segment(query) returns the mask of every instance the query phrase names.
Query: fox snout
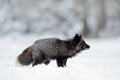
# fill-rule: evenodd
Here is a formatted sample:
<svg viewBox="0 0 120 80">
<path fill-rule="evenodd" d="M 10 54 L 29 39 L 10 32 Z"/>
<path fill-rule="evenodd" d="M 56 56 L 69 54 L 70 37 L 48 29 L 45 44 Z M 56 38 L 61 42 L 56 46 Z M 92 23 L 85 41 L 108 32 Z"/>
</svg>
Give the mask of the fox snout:
<svg viewBox="0 0 120 80">
<path fill-rule="evenodd" d="M 80 51 L 89 49 L 91 47 L 87 44 L 85 44 L 87 43 L 83 41 L 82 43 L 78 44 L 78 46 L 76 48 L 76 52 L 80 52 Z"/>
<path fill-rule="evenodd" d="M 86 45 L 86 48 L 89 49 L 91 47 L 88 45 Z"/>
<path fill-rule="evenodd" d="M 90 48 L 91 47 L 87 44 L 84 46 L 85 50 Z"/>
<path fill-rule="evenodd" d="M 90 46 L 89 45 L 85 43 L 86 44 L 82 45 L 81 50 L 85 50 L 90 48 Z"/>
</svg>

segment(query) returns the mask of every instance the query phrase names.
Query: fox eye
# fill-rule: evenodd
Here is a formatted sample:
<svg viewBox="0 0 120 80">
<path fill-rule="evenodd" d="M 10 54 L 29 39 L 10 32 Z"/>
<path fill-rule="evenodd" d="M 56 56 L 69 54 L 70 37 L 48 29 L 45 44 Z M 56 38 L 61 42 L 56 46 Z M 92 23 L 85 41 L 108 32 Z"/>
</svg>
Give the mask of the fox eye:
<svg viewBox="0 0 120 80">
<path fill-rule="evenodd" d="M 85 42 L 83 40 L 82 45 L 85 45 Z"/>
</svg>

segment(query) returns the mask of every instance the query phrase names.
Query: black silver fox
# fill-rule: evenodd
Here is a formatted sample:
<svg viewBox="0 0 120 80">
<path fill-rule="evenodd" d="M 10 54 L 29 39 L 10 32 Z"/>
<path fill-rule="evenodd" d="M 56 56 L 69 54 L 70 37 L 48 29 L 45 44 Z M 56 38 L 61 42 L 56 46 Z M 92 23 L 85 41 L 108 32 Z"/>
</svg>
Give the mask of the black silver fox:
<svg viewBox="0 0 120 80">
<path fill-rule="evenodd" d="M 83 39 L 81 35 L 79 36 L 77 33 L 72 39 L 66 40 L 61 40 L 56 38 L 52 38 L 42 39 L 35 41 L 34 44 L 25 49 L 17 58 L 18 62 L 23 65 L 30 65 L 32 62 L 32 66 L 36 66 L 35 65 L 43 63 L 47 65 L 48 64 L 50 63 L 50 60 L 55 60 L 57 61 L 57 65 L 58 67 L 62 67 L 66 66 L 67 59 L 74 56 L 78 53 L 82 51 L 83 50 L 89 49 L 90 47 Z"/>
</svg>

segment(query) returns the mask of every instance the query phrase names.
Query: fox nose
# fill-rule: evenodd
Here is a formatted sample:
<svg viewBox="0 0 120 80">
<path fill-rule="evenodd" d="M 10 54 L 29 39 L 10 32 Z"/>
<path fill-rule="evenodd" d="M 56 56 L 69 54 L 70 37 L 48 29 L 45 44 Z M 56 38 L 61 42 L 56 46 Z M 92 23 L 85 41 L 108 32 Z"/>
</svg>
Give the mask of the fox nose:
<svg viewBox="0 0 120 80">
<path fill-rule="evenodd" d="M 89 49 L 91 47 L 88 45 L 86 45 L 86 48 Z"/>
</svg>

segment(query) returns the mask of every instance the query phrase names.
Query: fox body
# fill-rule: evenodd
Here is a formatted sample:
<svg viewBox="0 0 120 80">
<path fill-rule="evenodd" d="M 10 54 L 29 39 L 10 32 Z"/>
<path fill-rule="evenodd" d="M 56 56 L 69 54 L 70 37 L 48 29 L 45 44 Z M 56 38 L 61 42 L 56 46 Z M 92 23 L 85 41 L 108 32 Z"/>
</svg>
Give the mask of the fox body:
<svg viewBox="0 0 120 80">
<path fill-rule="evenodd" d="M 77 34 L 74 37 L 68 40 L 62 40 L 55 38 L 50 38 L 42 39 L 35 41 L 33 45 L 30 46 L 21 53 L 18 57 L 18 62 L 23 65 L 28 65 L 32 63 L 32 66 L 36 66 L 35 65 L 43 63 L 47 65 L 48 63 L 49 65 L 50 60 L 55 59 L 57 62 L 58 67 L 62 67 L 66 66 L 67 59 L 74 56 L 81 51 L 87 49 L 88 49 L 91 47 L 87 44 L 86 44 L 82 37 Z"/>
</svg>

